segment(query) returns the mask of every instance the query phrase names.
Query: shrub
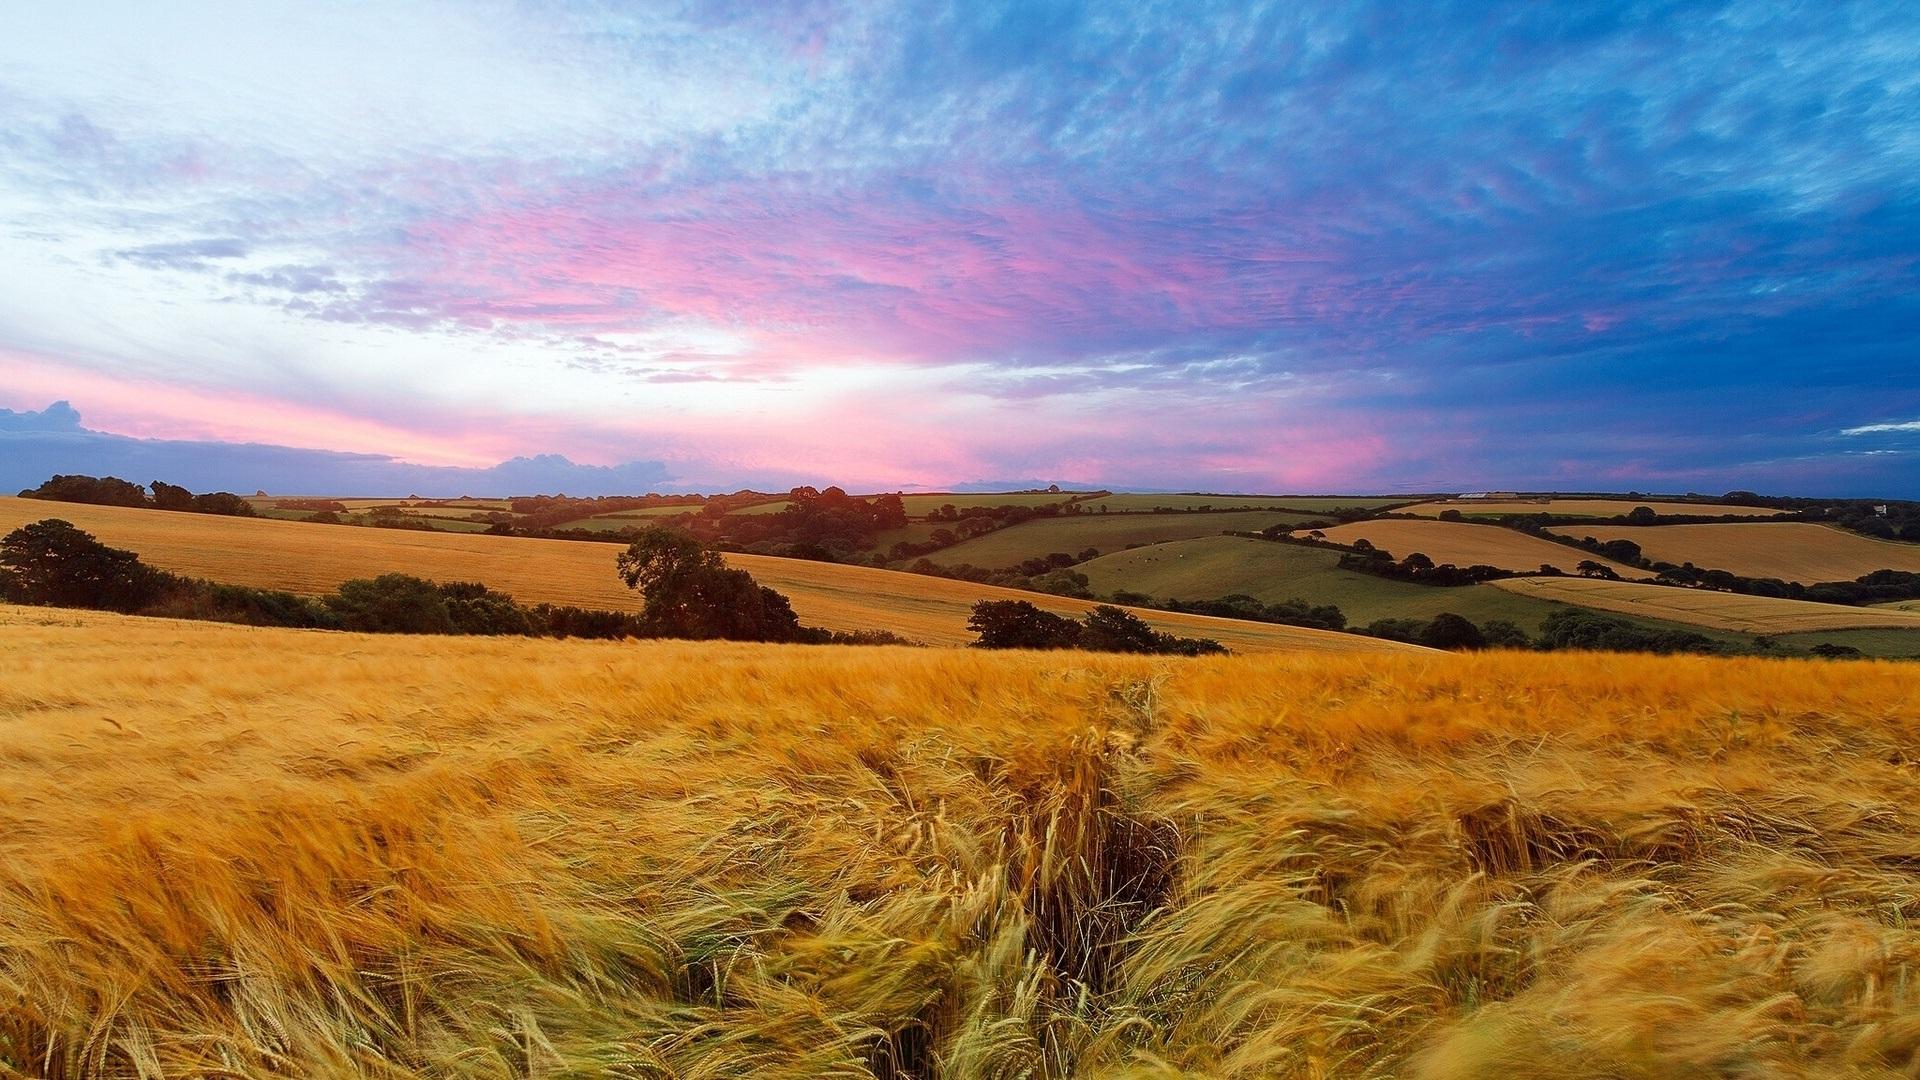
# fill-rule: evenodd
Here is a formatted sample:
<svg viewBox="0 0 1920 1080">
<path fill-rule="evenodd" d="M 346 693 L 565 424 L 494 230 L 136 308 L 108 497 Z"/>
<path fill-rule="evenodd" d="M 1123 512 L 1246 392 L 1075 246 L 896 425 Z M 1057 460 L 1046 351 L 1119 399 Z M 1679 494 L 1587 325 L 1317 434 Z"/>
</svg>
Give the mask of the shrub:
<svg viewBox="0 0 1920 1080">
<path fill-rule="evenodd" d="M 141 563 L 136 553 L 106 546 L 67 521 L 48 518 L 16 529 L 0 541 L 0 596 L 19 603 L 133 612 L 154 601 L 168 582 L 168 576 Z"/>
</svg>

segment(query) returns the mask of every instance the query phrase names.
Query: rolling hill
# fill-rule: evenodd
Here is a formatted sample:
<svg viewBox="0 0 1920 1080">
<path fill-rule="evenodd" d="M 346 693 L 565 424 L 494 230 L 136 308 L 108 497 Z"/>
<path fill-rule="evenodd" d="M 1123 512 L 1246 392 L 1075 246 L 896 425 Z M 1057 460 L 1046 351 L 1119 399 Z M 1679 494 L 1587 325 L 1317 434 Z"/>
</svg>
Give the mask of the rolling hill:
<svg viewBox="0 0 1920 1080">
<path fill-rule="evenodd" d="M 1338 569 L 1338 551 L 1237 537 L 1217 536 L 1170 542 L 1117 552 L 1074 567 L 1088 576 L 1091 588 L 1102 597 L 1129 590 L 1164 600 L 1211 600 L 1235 594 L 1248 595 L 1269 604 L 1297 598 L 1340 607 L 1351 625 L 1363 625 L 1376 619 L 1397 617 L 1428 618 L 1447 610 L 1480 623 L 1492 618 L 1513 621 L 1532 632 L 1557 605 L 1532 601 L 1483 586 L 1437 588 Z"/>
<path fill-rule="evenodd" d="M 1826 525 L 1807 522 L 1755 523 L 1685 525 L 1561 527 L 1549 531 L 1579 537 L 1591 535 L 1600 540 L 1625 539 L 1638 543 L 1647 559 L 1678 564 L 1690 562 L 1699 568 L 1725 570 L 1742 576 L 1811 583 L 1851 580 L 1883 568 L 1920 573 L 1920 545 L 1874 539 Z"/>
<path fill-rule="evenodd" d="M 1425 520 L 1385 519 L 1358 522 L 1322 530 L 1327 540 L 1350 545 L 1361 538 L 1400 559 L 1417 552 L 1425 554 L 1436 563 L 1451 563 L 1462 567 L 1481 564 L 1518 572 L 1533 572 L 1546 563 L 1570 572 L 1580 561 L 1589 560 L 1607 565 L 1623 578 L 1649 578 L 1653 573 L 1604 559 L 1592 554 L 1499 526 Z"/>
<path fill-rule="evenodd" d="M 1275 525 L 1289 525 L 1312 519 L 1312 515 L 1271 511 L 1240 511 L 1220 513 L 1126 514 L 1085 513 L 1038 519 L 995 531 L 937 551 L 927 558 L 939 565 L 969 564 L 990 569 L 1001 569 L 1053 553 L 1077 554 L 1090 547 L 1108 553 L 1136 546 L 1202 536 L 1216 536 L 1228 531 L 1256 532 Z"/>
<path fill-rule="evenodd" d="M 313 594 L 329 592 L 346 579 L 397 571 L 440 581 L 478 581 L 527 601 L 637 611 L 641 599 L 619 582 L 612 568 L 618 548 L 611 544 L 339 526 L 52 502 L 0 497 L 0 533 L 41 518 L 62 518 L 160 568 L 212 580 Z M 838 630 L 888 630 L 928 644 L 960 644 L 972 640 L 964 627 L 972 605 L 978 599 L 1022 599 L 1063 614 L 1078 615 L 1092 606 L 1085 602 L 900 572 L 740 554 L 728 560 L 789 597 L 804 622 Z M 1294 649 L 1364 650 L 1390 648 L 1393 644 L 1353 636 L 1238 621 L 1144 611 L 1139 614 L 1165 632 L 1211 637 L 1235 650 Z"/>
</svg>

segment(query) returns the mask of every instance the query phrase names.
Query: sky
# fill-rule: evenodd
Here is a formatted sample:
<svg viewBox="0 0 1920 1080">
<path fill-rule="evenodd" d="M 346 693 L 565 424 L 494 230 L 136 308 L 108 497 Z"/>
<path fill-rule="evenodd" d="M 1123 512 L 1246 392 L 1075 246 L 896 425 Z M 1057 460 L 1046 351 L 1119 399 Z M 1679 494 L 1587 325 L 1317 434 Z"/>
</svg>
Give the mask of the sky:
<svg viewBox="0 0 1920 1080">
<path fill-rule="evenodd" d="M 246 491 L 458 494 L 462 485 L 576 493 L 838 484 L 861 490 L 1045 483 L 1199 491 L 1697 490 L 1920 497 L 1920 5 L 1905 3 L 1100 3 L 574 2 L 100 3 L 14 4 L 0 38 L 0 484 L 23 486 L 54 472 L 172 470 L 160 479 Z"/>
</svg>

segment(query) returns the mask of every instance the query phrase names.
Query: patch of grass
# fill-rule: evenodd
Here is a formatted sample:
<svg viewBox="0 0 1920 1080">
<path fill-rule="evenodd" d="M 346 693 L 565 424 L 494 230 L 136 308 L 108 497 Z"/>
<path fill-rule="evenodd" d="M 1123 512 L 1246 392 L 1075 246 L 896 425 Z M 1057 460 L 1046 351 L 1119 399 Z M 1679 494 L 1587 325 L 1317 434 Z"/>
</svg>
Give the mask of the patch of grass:
<svg viewBox="0 0 1920 1080">
<path fill-rule="evenodd" d="M 1920 627 L 1910 628 L 1877 628 L 1813 632 L 1781 635 L 1774 639 L 1785 647 L 1807 649 L 1819 644 L 1831 644 L 1851 647 L 1870 657 L 1906 659 L 1920 659 Z"/>
<path fill-rule="evenodd" d="M 923 517 L 947 505 L 951 505 L 960 510 L 981 507 L 1014 506 L 1036 507 L 1067 503 L 1075 497 L 1075 493 L 1018 492 L 1011 493 L 913 494 L 901 495 L 902 502 L 908 517 Z"/>
</svg>

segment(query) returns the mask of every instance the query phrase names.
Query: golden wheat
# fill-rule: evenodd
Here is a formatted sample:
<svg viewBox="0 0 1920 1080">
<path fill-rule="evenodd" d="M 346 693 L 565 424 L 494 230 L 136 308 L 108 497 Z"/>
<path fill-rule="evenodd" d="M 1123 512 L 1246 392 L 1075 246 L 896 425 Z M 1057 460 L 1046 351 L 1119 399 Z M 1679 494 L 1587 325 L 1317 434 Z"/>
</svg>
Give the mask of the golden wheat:
<svg viewBox="0 0 1920 1080">
<path fill-rule="evenodd" d="M 1509 578 L 1488 583 L 1492 586 L 1522 595 L 1614 612 L 1745 633 L 1770 634 L 1879 627 L 1920 629 L 1920 613 L 1882 606 L 1850 606 L 1638 583 L 1571 577 Z"/>
<path fill-rule="evenodd" d="M 1567 526 L 1549 530 L 1577 538 L 1591 535 L 1600 540 L 1626 539 L 1640 545 L 1647 559 L 1678 564 L 1691 562 L 1702 569 L 1720 569 L 1744 576 L 1813 583 L 1851 580 L 1881 569 L 1920 571 L 1920 544 L 1875 539 L 1826 525 L 1804 522 L 1777 522 L 1634 527 L 1602 526 Z"/>
<path fill-rule="evenodd" d="M 0 534 L 42 518 L 60 517 L 162 569 L 218 581 L 315 595 L 330 592 L 345 580 L 397 571 L 439 581 L 478 581 L 529 603 L 543 602 L 600 609 L 639 610 L 642 598 L 622 585 L 612 568 L 617 547 L 609 544 L 466 534 L 349 527 L 40 501 L 0 497 Z M 836 630 L 885 630 L 931 645 L 970 642 L 965 626 L 973 604 L 980 599 L 1019 599 L 1076 618 L 1094 606 L 1084 601 L 885 570 L 751 555 L 729 555 L 727 561 L 788 596 L 804 622 Z M 1136 613 L 1166 633 L 1214 638 L 1233 650 L 1404 651 L 1409 647 L 1366 637 L 1244 621 L 1141 610 Z"/>
<path fill-rule="evenodd" d="M 26 1076 L 1342 1077 L 1911 1075 L 1920 1045 L 1919 678 L 1897 664 L 1527 654 L 1277 655 L 1191 660 L 936 650 L 350 636 L 0 607 L 0 1072 Z"/>
</svg>

